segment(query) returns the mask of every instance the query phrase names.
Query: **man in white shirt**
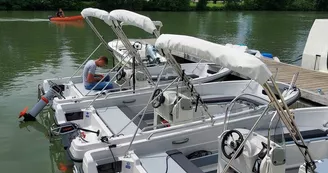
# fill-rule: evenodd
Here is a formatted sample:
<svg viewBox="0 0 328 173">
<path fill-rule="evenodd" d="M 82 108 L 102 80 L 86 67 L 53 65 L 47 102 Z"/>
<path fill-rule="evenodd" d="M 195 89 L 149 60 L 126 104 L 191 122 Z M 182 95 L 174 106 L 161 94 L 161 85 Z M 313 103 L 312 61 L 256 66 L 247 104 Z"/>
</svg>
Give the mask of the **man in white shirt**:
<svg viewBox="0 0 328 173">
<path fill-rule="evenodd" d="M 86 89 L 91 90 L 104 76 L 100 74 L 96 74 L 95 72 L 97 67 L 103 67 L 107 65 L 108 63 L 108 58 L 104 56 L 100 56 L 97 60 L 89 60 L 86 64 L 83 71 L 83 82 Z M 112 89 L 113 87 L 114 86 L 110 83 L 108 84 L 109 80 L 110 82 L 110 77 L 108 76 L 106 76 L 104 80 L 97 85 L 94 89 L 95 90 L 102 90 L 105 86 L 106 88 L 104 89 Z M 107 88 L 106 86 L 107 84 Z"/>
</svg>

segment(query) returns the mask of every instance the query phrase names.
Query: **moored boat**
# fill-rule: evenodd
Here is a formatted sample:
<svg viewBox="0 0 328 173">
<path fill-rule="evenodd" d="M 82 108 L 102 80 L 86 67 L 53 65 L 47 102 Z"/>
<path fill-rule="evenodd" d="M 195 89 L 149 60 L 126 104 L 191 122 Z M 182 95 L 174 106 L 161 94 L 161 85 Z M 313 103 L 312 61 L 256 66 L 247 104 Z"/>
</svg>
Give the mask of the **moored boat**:
<svg viewBox="0 0 328 173">
<path fill-rule="evenodd" d="M 74 21 L 83 20 L 83 17 L 81 15 L 77 15 L 75 16 L 61 17 L 49 17 L 49 20 L 52 21 Z"/>
</svg>

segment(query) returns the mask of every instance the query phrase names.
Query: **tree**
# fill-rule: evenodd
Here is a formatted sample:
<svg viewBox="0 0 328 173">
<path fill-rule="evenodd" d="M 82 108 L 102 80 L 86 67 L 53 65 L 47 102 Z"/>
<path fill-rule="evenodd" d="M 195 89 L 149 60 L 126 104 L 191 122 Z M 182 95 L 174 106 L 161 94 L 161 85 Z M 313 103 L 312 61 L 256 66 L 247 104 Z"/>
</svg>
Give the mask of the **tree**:
<svg viewBox="0 0 328 173">
<path fill-rule="evenodd" d="M 225 3 L 225 7 L 226 9 L 235 10 L 240 8 L 240 2 L 239 4 L 240 0 L 225 0 L 224 3 Z"/>
<path fill-rule="evenodd" d="M 199 11 L 206 10 L 207 4 L 207 0 L 199 0 L 197 4 L 196 5 L 196 10 L 201 10 Z"/>
<path fill-rule="evenodd" d="M 315 6 L 316 10 L 318 10 L 323 11 L 328 10 L 328 1 L 326 0 L 315 0 Z"/>
<path fill-rule="evenodd" d="M 98 3 L 101 9 L 102 8 L 108 10 L 120 9 L 137 10 L 142 10 L 143 2 L 143 0 L 97 0 Z"/>
</svg>

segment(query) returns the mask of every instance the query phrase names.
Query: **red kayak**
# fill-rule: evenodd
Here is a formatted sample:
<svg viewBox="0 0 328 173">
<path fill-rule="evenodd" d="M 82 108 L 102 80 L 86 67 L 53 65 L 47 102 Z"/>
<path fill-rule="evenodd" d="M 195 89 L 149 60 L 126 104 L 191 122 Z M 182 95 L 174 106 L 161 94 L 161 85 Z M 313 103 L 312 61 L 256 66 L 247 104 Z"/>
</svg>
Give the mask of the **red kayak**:
<svg viewBox="0 0 328 173">
<path fill-rule="evenodd" d="M 83 17 L 80 15 L 76 16 L 64 17 L 50 17 L 49 20 L 52 21 L 74 21 L 83 20 Z"/>
</svg>

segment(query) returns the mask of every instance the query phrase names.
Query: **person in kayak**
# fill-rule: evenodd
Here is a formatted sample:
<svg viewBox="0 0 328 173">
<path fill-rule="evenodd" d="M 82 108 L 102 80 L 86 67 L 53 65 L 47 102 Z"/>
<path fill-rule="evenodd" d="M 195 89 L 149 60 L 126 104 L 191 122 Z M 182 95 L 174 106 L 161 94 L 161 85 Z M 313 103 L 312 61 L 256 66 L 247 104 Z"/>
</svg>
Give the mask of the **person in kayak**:
<svg viewBox="0 0 328 173">
<path fill-rule="evenodd" d="M 58 11 L 56 14 L 57 17 L 65 17 L 65 16 L 63 11 L 60 7 Z"/>
<path fill-rule="evenodd" d="M 103 75 L 95 73 L 97 67 L 103 67 L 107 65 L 108 63 L 108 58 L 104 56 L 100 56 L 97 60 L 89 60 L 86 64 L 83 71 L 83 83 L 85 87 L 88 90 L 90 90 L 103 78 L 105 79 L 97 85 L 93 90 L 102 90 L 105 86 L 106 88 L 104 89 L 112 89 L 113 87 L 112 83 L 109 83 L 111 77 L 107 76 L 104 78 L 105 77 Z"/>
</svg>

